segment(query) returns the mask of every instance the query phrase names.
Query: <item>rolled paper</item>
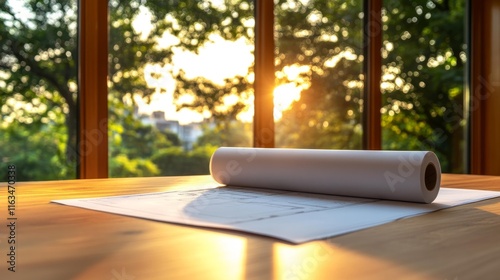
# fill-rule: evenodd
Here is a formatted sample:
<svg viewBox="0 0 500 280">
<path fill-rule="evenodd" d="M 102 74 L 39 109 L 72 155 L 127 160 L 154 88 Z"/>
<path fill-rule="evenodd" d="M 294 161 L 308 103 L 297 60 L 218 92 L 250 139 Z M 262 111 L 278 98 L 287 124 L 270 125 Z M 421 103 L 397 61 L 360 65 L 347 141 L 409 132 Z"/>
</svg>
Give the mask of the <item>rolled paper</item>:
<svg viewBox="0 0 500 280">
<path fill-rule="evenodd" d="M 224 185 L 273 189 L 326 194 L 425 203 L 431 203 L 437 196 L 440 188 L 441 176 L 441 168 L 438 158 L 432 151 L 393 151 L 347 150 L 301 149 L 221 147 L 215 151 L 211 158 L 210 165 L 210 173 L 217 182 Z"/>
</svg>

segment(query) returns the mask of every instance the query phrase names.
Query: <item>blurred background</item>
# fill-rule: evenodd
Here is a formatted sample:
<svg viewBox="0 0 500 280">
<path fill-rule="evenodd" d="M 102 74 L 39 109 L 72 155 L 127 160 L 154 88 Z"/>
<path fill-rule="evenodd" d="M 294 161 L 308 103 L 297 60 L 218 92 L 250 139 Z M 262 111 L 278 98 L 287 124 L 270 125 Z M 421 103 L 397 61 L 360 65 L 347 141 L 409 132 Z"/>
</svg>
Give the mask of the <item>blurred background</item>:
<svg viewBox="0 0 500 280">
<path fill-rule="evenodd" d="M 109 4 L 108 93 L 109 122 L 108 129 L 109 177 L 116 177 L 208 174 L 208 162 L 213 151 L 220 146 L 252 146 L 253 142 L 255 5 L 253 1 L 237 0 L 110 0 Z M 78 0 L 7 0 L 0 3 L 0 169 L 12 162 L 18 166 L 18 180 L 41 180 L 77 178 L 78 92 Z M 468 99 L 466 85 L 469 68 L 467 39 L 469 35 L 466 0 L 384 0 L 382 12 L 382 69 L 381 84 L 382 148 L 396 150 L 432 150 L 438 155 L 444 172 L 467 173 L 467 126 Z M 276 147 L 339 149 L 362 149 L 363 89 L 365 81 L 363 68 L 367 61 L 363 54 L 364 39 L 363 18 L 367 15 L 362 1 L 318 0 L 275 0 L 275 71 L 274 112 Z"/>
</svg>

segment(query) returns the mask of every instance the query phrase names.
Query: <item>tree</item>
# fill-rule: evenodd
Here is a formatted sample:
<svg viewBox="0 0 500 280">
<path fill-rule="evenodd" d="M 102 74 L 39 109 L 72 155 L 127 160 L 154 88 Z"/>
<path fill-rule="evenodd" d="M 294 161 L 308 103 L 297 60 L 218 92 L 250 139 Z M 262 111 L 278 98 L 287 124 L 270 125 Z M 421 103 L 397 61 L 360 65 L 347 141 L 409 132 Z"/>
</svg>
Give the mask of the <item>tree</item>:
<svg viewBox="0 0 500 280">
<path fill-rule="evenodd" d="M 363 40 L 362 36 L 361 1 L 309 1 L 305 3 L 301 1 L 284 1 L 278 1 L 276 17 L 277 43 L 278 49 L 276 71 L 285 71 L 286 67 L 296 64 L 309 66 L 309 71 L 302 74 L 302 80 L 309 84 L 309 88 L 303 91 L 300 99 L 296 102 L 284 113 L 281 121 L 277 123 L 278 144 L 284 146 L 306 148 L 318 148 L 357 149 L 361 148 L 361 132 L 359 128 L 361 120 L 360 109 L 362 105 L 362 88 L 358 86 L 346 86 L 350 82 L 358 85 L 362 83 L 362 54 Z M 278 84 L 292 82 L 286 75 L 277 81 Z"/>
<path fill-rule="evenodd" d="M 247 123 L 237 122 L 221 122 L 220 125 L 213 127 L 206 125 L 203 128 L 203 135 L 199 137 L 196 143 L 197 147 L 210 146 L 221 147 L 221 146 L 238 147 L 239 146 L 248 147 L 252 145 L 251 131 L 252 129 L 251 125 Z"/>
<path fill-rule="evenodd" d="M 161 150 L 180 146 L 180 142 L 178 138 L 167 132 L 162 132 L 153 126 L 144 124 L 133 116 L 133 107 L 116 98 L 112 98 L 109 102 L 113 110 L 110 111 L 109 133 L 109 177 L 149 176 L 160 175 L 161 171 L 152 159 L 156 153 Z"/>
<path fill-rule="evenodd" d="M 48 180 L 56 178 L 74 178 L 76 168 L 65 160 L 65 154 L 64 143 L 67 136 L 64 127 L 64 121 L 61 117 L 60 123 L 56 123 L 50 127 L 36 123 L 29 126 L 14 120 L 7 126 L 5 124 L 0 127 L 0 170 L 7 170 L 7 166 L 11 164 L 16 164 L 16 181 L 44 180 Z M 7 181 L 7 172 L 3 172 L 0 178 L 3 181 Z"/>
<path fill-rule="evenodd" d="M 67 166 L 75 166 L 74 147 L 76 143 L 76 122 L 77 118 L 76 109 L 77 95 L 75 59 L 77 55 L 76 48 L 76 1 L 29 1 L 22 7 L 33 12 L 27 17 L 21 17 L 20 13 L 16 13 L 8 1 L 1 1 L 0 6 L 0 34 L 1 48 L 0 69 L 2 77 L 0 84 L 0 101 L 3 107 L 2 116 L 10 115 L 23 125 L 35 128 L 34 130 L 53 128 L 59 130 L 58 126 L 54 127 L 52 119 L 59 118 L 48 116 L 55 114 L 64 114 L 65 128 L 62 132 L 67 135 L 64 140 L 74 149 L 68 149 L 66 155 L 67 161 L 61 161 Z M 18 108 L 19 104 L 24 104 L 24 108 L 31 108 L 25 110 Z M 31 115 L 25 119 L 17 115 Z"/>
<path fill-rule="evenodd" d="M 12 2 L 2 1 L 0 5 L 0 39 L 2 43 L 0 66 L 2 81 L 0 85 L 0 101 L 6 108 L 2 110 L 2 116 L 8 115 L 15 111 L 27 112 L 21 108 L 13 108 L 20 103 L 31 104 L 32 107 L 43 103 L 44 111 L 64 115 L 66 136 L 65 141 L 66 157 L 70 165 L 75 165 L 76 155 L 77 98 L 78 92 L 76 67 L 77 49 L 77 6 L 75 0 L 54 0 L 46 1 L 26 0 L 21 3 L 17 2 L 16 7 L 23 9 L 22 15 L 14 10 Z M 110 3 L 109 58 L 109 91 L 111 96 L 117 100 L 122 100 L 135 94 L 139 94 L 146 98 L 150 97 L 153 91 L 145 82 L 143 69 L 148 62 L 163 65 L 171 62 L 172 48 L 162 48 L 158 46 L 158 39 L 167 32 L 181 39 L 175 47 L 194 51 L 204 42 L 208 40 L 210 34 L 217 33 L 227 38 L 235 38 L 240 36 L 242 30 L 234 28 L 223 19 L 229 17 L 235 20 L 243 19 L 233 13 L 235 3 L 223 10 L 217 9 L 208 3 L 196 1 L 161 1 L 113 0 Z M 158 22 L 146 37 L 133 28 L 132 23 L 143 7 L 142 2 L 153 12 L 152 20 Z M 210 100 L 215 102 L 208 105 L 212 110 L 216 105 L 220 94 L 215 92 L 221 88 L 206 81 L 206 88 L 211 88 L 210 94 L 217 97 L 203 96 L 201 91 L 194 92 L 204 102 Z M 119 121 L 122 115 L 111 113 L 110 123 Z M 228 111 L 234 111 L 233 116 L 242 108 L 241 104 L 236 104 Z M 40 113 L 35 119 L 30 119 L 28 124 L 42 121 L 43 117 Z M 189 83 L 189 79 L 182 79 L 182 73 L 177 73 L 180 83 Z M 251 7 L 241 7 L 248 15 L 252 14 Z M 51 130 L 51 124 L 45 123 L 46 128 Z"/>
<path fill-rule="evenodd" d="M 394 149 L 427 149 L 435 151 L 440 158 L 444 170 L 451 172 L 462 172 L 464 143 L 463 137 L 464 129 L 464 86 L 466 51 L 464 28 L 465 16 L 465 1 L 456 0 L 442 1 L 404 1 L 386 1 L 385 13 L 387 30 L 384 34 L 385 72 L 389 74 L 385 80 L 383 116 L 384 147 Z"/>
<path fill-rule="evenodd" d="M 216 146 L 207 145 L 199 147 L 195 147 L 193 151 L 184 152 L 181 147 L 173 147 L 160 150 L 152 157 L 152 161 L 157 165 L 160 171 L 159 175 L 165 176 L 176 175 L 201 175 L 209 173 L 209 164 L 211 156 L 217 148 Z"/>
<path fill-rule="evenodd" d="M 463 105 L 464 64 L 466 60 L 465 43 L 463 30 L 465 1 L 405 1 L 393 0 L 384 2 L 383 17 L 383 97 L 382 120 L 384 149 L 415 149 L 436 151 L 445 171 L 461 172 L 463 164 L 460 150 L 463 149 L 464 110 Z M 301 78 L 311 85 L 283 116 L 277 127 L 279 144 L 286 146 L 325 148 L 360 148 L 362 101 L 361 91 L 363 79 L 360 75 L 363 61 L 362 53 L 361 14 L 360 1 L 319 1 L 279 1 L 276 19 L 278 38 L 277 70 L 281 71 L 287 66 L 295 64 L 309 65 L 311 70 Z"/>
</svg>

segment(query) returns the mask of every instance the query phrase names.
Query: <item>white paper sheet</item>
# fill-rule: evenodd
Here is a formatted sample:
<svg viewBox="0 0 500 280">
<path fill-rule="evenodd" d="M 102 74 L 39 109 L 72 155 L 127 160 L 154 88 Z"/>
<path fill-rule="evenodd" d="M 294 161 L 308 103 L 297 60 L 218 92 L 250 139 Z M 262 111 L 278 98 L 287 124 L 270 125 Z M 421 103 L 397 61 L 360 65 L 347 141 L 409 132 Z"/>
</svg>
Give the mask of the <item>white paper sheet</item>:
<svg viewBox="0 0 500 280">
<path fill-rule="evenodd" d="M 179 191 L 84 199 L 56 200 L 54 202 L 72 206 L 160 221 L 217 228 L 230 229 L 274 237 L 294 243 L 298 243 L 335 236 L 409 217 L 446 208 L 500 196 L 500 192 L 442 188 L 438 196 L 432 204 L 426 204 L 328 195 L 256 188 L 232 187 L 219 187 L 194 190 Z"/>
</svg>

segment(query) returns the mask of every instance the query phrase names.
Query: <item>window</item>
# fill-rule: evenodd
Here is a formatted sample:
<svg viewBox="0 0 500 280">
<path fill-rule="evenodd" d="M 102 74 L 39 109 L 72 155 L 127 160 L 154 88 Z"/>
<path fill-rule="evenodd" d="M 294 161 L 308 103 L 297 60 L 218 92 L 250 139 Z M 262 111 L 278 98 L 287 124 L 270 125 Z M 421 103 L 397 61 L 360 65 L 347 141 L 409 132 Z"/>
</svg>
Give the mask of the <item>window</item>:
<svg viewBox="0 0 500 280">
<path fill-rule="evenodd" d="M 364 77 L 363 68 L 364 57 L 363 52 L 363 1 L 278 1 L 275 7 L 276 59 L 275 117 L 276 123 L 276 147 L 339 149 L 362 149 L 362 126 Z"/>
<path fill-rule="evenodd" d="M 368 1 L 364 8 L 362 1 L 277 1 L 275 6 L 276 24 L 276 67 L 277 84 L 275 96 L 279 98 L 283 94 L 294 97 L 297 101 L 283 111 L 278 111 L 276 126 L 277 146 L 292 147 L 354 149 L 369 148 L 368 143 L 362 144 L 362 137 L 367 134 L 368 124 L 363 124 L 364 114 L 368 99 L 380 91 L 381 105 L 375 104 L 374 110 L 380 110 L 381 122 L 371 129 L 379 130 L 371 133 L 381 134 L 381 148 L 395 150 L 432 150 L 439 156 L 444 172 L 464 173 L 468 168 L 467 162 L 466 135 L 468 107 L 465 82 L 467 73 L 468 53 L 466 38 L 466 1 Z M 380 38 L 382 51 L 371 56 L 363 51 L 363 46 L 376 43 L 376 37 Z M 376 88 L 365 87 L 367 83 L 375 83 L 380 81 Z M 363 19 L 368 22 L 368 31 L 363 32 Z M 275 99 L 275 107 L 280 108 L 280 100 Z M 381 62 L 376 59 L 377 55 L 382 57 Z M 376 18 L 381 22 L 378 27 Z M 303 87 L 302 93 L 297 89 Z M 367 95 L 363 97 L 363 89 Z"/>
<path fill-rule="evenodd" d="M 269 1 L 180 1 L 176 2 L 124 0 L 97 1 L 26 1 L 3 1 L 0 5 L 0 30 L 1 42 L 0 75 L 1 125 L 0 144 L 1 164 L 18 163 L 21 180 L 65 179 L 77 176 L 77 159 L 80 177 L 175 175 L 207 173 L 207 161 L 212 151 L 220 145 L 355 149 L 370 148 L 399 149 L 429 149 L 437 152 L 446 172 L 467 172 L 470 144 L 478 164 L 477 154 L 484 153 L 485 147 L 469 140 L 469 114 L 483 116 L 470 108 L 469 89 L 481 88 L 491 91 L 487 73 L 478 71 L 469 74 L 469 68 L 480 69 L 480 61 L 488 61 L 494 53 L 487 53 L 470 66 L 468 38 L 468 4 L 475 10 L 472 25 L 480 23 L 492 30 L 492 25 L 478 15 L 488 11 L 464 0 L 366 1 L 289 0 Z M 488 123 L 483 122 L 471 128 L 488 136 Z M 469 75 L 476 75 L 470 79 L 476 86 L 467 84 Z M 20 13 L 32 15 L 20 18 Z M 79 107 L 81 119 L 76 118 Z"/>
<path fill-rule="evenodd" d="M 7 170 L 7 164 L 18 164 L 18 181 L 37 180 L 66 179 L 75 178 L 77 174 L 77 117 L 78 113 L 77 94 L 78 90 L 77 79 L 77 1 L 46 1 L 10 0 L 0 2 L 0 106 L 2 118 L 0 124 L 0 170 Z"/>
<path fill-rule="evenodd" d="M 251 70 L 254 61 L 253 50 L 254 16 L 252 1 L 186 1 L 170 5 L 162 1 L 126 1 L 110 0 L 109 5 L 109 79 L 108 83 L 109 123 L 109 176 L 116 177 L 166 175 L 185 175 L 208 174 L 210 157 L 218 146 L 252 146 L 252 118 L 253 84 Z"/>
<path fill-rule="evenodd" d="M 431 150 L 437 153 L 444 172 L 463 173 L 468 170 L 467 153 L 467 136 L 466 132 L 468 121 L 466 113 L 469 109 L 468 98 L 465 84 L 469 59 L 466 37 L 467 28 L 466 24 L 467 12 L 465 0 L 447 1 L 409 1 L 386 0 L 383 4 L 382 17 L 383 25 L 382 72 L 381 87 L 383 99 L 382 108 L 382 149 L 393 149 Z"/>
<path fill-rule="evenodd" d="M 335 1 L 283 0 L 274 2 L 275 68 L 262 69 L 263 76 L 275 76 L 274 101 L 274 146 L 279 147 L 357 149 L 368 148 L 377 148 L 377 142 L 370 144 L 367 139 L 380 137 L 378 148 L 389 149 L 423 149 L 435 151 L 440 158 L 445 172 L 466 172 L 468 168 L 466 128 L 468 107 L 465 80 L 467 74 L 466 9 L 466 1 Z M 220 13 L 231 11 L 233 19 L 240 18 L 241 6 L 252 6 L 252 1 L 235 1 L 233 7 L 220 8 Z M 257 2 L 257 22 L 263 16 L 270 3 Z M 217 8 L 217 1 L 199 2 L 195 9 L 205 5 L 205 12 Z M 254 139 L 269 138 L 269 131 L 256 129 Z M 381 54 L 373 52 L 376 42 L 372 37 L 379 38 L 382 49 Z M 237 35 L 242 22 L 232 22 Z M 259 123 L 269 123 L 270 113 L 266 114 Z M 368 124 L 378 115 L 381 120 L 377 125 Z M 265 33 L 271 26 L 262 26 L 256 32 Z M 203 21 L 199 22 L 190 18 L 195 24 L 203 25 Z M 198 32 L 194 28 L 192 34 L 206 34 Z M 379 26 L 372 23 L 379 18 Z M 189 35 L 185 40 L 191 40 L 193 35 Z M 369 71 L 378 66 L 379 71 Z M 378 61 L 376 57 L 382 55 L 382 60 Z M 261 92 L 262 99 L 268 93 Z M 262 52 L 271 52 L 269 47 Z M 171 19 L 177 18 L 170 12 Z M 263 108 L 253 108 L 259 112 Z M 184 26 L 191 26 L 183 21 Z M 363 27 L 368 24 L 368 30 Z M 378 99 L 371 98 L 378 95 Z"/>
</svg>

